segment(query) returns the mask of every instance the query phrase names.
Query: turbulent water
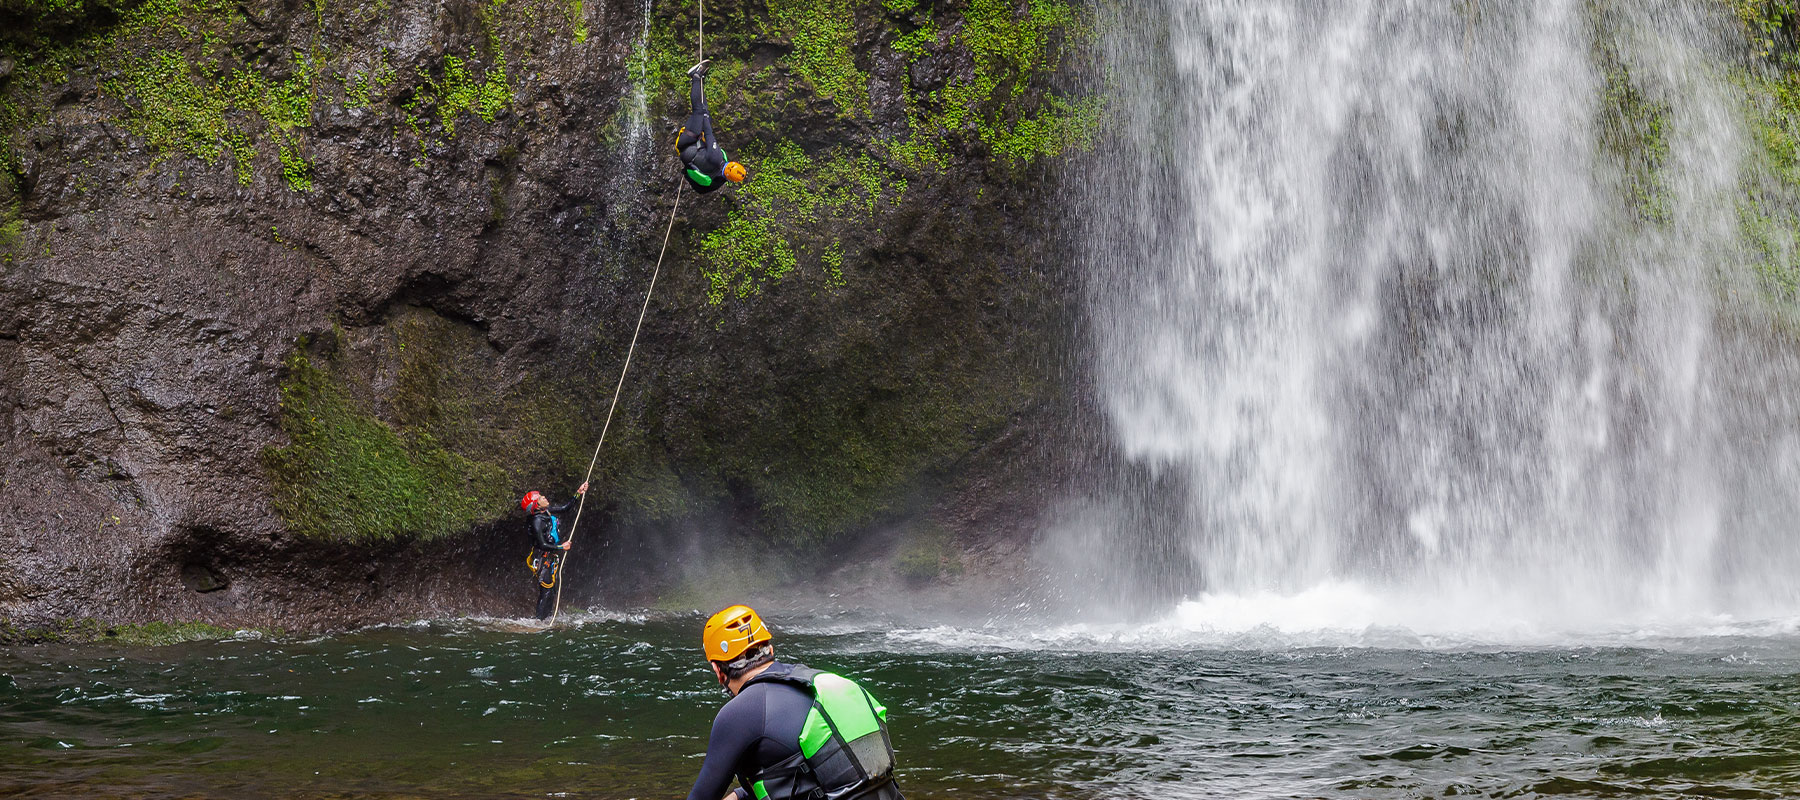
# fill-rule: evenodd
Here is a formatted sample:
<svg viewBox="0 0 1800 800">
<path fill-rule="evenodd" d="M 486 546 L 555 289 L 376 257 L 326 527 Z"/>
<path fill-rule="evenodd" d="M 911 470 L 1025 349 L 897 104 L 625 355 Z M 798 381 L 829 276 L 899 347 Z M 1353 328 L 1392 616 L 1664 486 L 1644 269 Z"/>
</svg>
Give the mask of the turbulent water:
<svg viewBox="0 0 1800 800">
<path fill-rule="evenodd" d="M 1775 346 L 1738 236 L 1744 180 L 1757 169 L 1739 84 L 1741 37 L 1714 2 L 1156 0 L 1107 25 L 1108 76 L 1129 125 L 1093 165 L 1081 203 L 1092 218 L 1090 299 L 1097 379 L 1124 470 L 1071 512 L 1048 552 L 1053 563 L 1076 563 L 1091 608 L 1121 597 L 1159 612 L 1172 603 L 1365 595 L 1357 610 L 1321 606 L 1305 613 L 1363 615 L 1359 622 L 1452 629 L 1524 623 L 1576 627 L 1725 615 L 1746 620 L 1799 614 L 1800 372 L 1789 345 Z"/>
<path fill-rule="evenodd" d="M 909 797 L 1086 798 L 1533 796 L 1665 796 L 1780 797 L 1800 793 L 1800 638 L 1754 630 L 1675 640 L 1628 633 L 1602 645 L 1506 648 L 1424 641 L 1398 630 L 1295 636 L 1264 627 L 1223 636 L 1170 627 L 892 628 L 843 619 L 818 619 L 776 628 L 785 655 L 858 676 L 890 707 L 902 783 Z M 700 618 L 590 620 L 547 634 L 508 633 L 470 621 L 374 630 L 314 640 L 239 639 L 142 650 L 103 646 L 23 648 L 0 653 L 0 796 L 46 798 L 630 798 L 681 796 L 698 768 L 709 722 L 723 697 L 694 652 Z"/>
</svg>

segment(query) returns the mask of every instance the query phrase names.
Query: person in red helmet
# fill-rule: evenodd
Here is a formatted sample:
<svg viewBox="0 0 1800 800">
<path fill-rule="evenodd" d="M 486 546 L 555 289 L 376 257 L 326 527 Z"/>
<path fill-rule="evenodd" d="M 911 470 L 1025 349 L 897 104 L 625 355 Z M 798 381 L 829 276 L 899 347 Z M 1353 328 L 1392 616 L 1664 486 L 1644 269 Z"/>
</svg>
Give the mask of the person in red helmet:
<svg viewBox="0 0 1800 800">
<path fill-rule="evenodd" d="M 527 564 L 536 577 L 539 586 L 535 617 L 540 620 L 546 619 L 552 614 L 561 563 L 571 543 L 567 530 L 561 527 L 559 516 L 575 508 L 577 500 L 573 499 L 558 505 L 552 505 L 549 499 L 538 491 L 527 491 L 520 504 L 521 509 L 531 514 L 532 549 L 528 555 Z M 589 485 L 584 482 L 576 491 L 577 498 L 584 495 Z"/>
</svg>

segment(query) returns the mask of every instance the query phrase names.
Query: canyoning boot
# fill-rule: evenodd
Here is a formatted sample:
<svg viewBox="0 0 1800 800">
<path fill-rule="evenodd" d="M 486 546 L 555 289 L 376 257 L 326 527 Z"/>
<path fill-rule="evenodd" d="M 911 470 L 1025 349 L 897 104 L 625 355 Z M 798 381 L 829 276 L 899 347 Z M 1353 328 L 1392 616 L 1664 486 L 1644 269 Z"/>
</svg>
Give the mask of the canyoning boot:
<svg viewBox="0 0 1800 800">
<path fill-rule="evenodd" d="M 688 70 L 687 75 L 691 77 L 704 77 L 707 73 L 710 59 L 703 59 Z"/>
</svg>

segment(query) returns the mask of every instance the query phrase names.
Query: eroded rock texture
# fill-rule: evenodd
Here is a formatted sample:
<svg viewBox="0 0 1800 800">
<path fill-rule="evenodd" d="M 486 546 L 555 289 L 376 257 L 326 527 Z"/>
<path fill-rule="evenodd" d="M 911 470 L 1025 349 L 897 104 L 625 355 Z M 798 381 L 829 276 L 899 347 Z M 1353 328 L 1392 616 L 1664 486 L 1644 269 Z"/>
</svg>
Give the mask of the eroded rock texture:
<svg viewBox="0 0 1800 800">
<path fill-rule="evenodd" d="M 1 12 L 7 155 L 0 201 L 0 617 L 26 622 L 73 616 L 319 627 L 451 612 L 521 613 L 527 604 L 519 494 L 534 486 L 563 497 L 587 467 L 677 194 L 669 134 L 686 107 L 684 70 L 695 54 L 696 3 L 640 0 L 332 3 L 93 0 L 13 4 Z M 869 550 L 869 537 L 976 542 L 1028 528 L 1046 479 L 1043 437 L 1066 419 L 1056 366 L 1068 323 L 1067 247 L 1054 198 L 1058 164 L 1093 135 L 1099 105 L 1068 82 L 1092 21 L 1062 2 L 714 1 L 707 4 L 712 105 L 727 147 L 753 170 L 749 184 L 703 198 L 684 193 L 662 274 L 600 467 L 571 574 L 571 603 L 641 602 L 699 576 L 719 553 L 783 552 L 774 581 Z"/>
</svg>

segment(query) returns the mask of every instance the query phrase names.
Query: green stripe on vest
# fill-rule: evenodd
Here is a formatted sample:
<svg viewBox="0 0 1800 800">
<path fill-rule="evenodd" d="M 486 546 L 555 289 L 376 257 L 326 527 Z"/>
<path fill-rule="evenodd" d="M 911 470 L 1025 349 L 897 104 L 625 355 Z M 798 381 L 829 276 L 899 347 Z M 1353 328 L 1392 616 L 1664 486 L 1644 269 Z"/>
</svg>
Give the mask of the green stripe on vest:
<svg viewBox="0 0 1800 800">
<path fill-rule="evenodd" d="M 688 167 L 685 171 L 688 177 L 700 185 L 708 187 L 713 186 L 715 178 Z M 720 148 L 721 158 L 728 164 L 730 163 L 730 158 L 728 153 Z"/>
<path fill-rule="evenodd" d="M 800 736 L 800 745 L 803 756 L 810 759 L 831 740 L 832 732 L 831 726 L 820 712 L 819 705 L 838 726 L 838 733 L 846 743 L 880 731 L 880 720 L 885 718 L 885 707 L 876 706 L 872 711 L 872 703 L 862 689 L 850 680 L 830 673 L 821 673 L 814 680 L 815 698 L 818 704 L 809 713 Z"/>
</svg>

